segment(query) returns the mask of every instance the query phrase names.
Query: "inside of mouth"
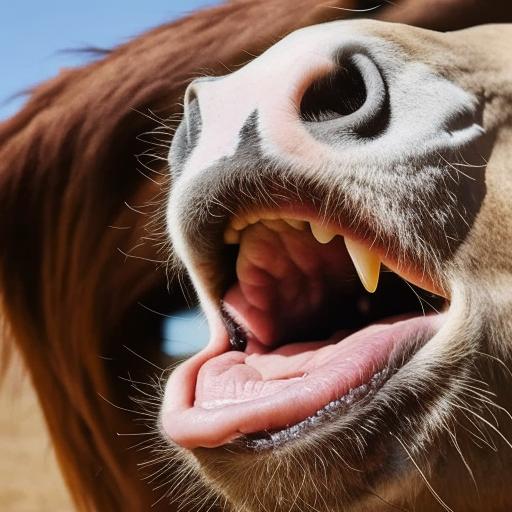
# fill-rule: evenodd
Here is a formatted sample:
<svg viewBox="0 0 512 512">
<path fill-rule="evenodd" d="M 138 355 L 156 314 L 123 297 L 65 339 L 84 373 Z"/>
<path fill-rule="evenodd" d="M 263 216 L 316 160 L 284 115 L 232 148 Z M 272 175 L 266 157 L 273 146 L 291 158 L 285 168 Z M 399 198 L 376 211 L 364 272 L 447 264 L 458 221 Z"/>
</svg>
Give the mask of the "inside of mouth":
<svg viewBox="0 0 512 512">
<path fill-rule="evenodd" d="M 225 332 L 212 337 L 212 348 L 198 355 L 182 372 L 195 372 L 193 393 L 175 408 L 171 399 L 165 428 L 172 439 L 186 447 L 215 447 L 231 442 L 239 437 L 284 432 L 293 427 L 310 423 L 310 418 L 319 418 L 333 403 L 348 404 L 353 408 L 366 400 L 390 379 L 441 327 L 444 315 L 426 314 L 446 308 L 444 300 L 414 286 L 381 265 L 379 254 L 372 246 L 336 233 L 335 226 L 324 226 L 299 219 L 283 219 L 271 214 L 233 219 L 224 234 L 228 278 L 221 308 Z M 177 375 L 175 382 L 189 382 L 191 378 Z M 230 348 L 222 350 L 228 337 Z"/>
<path fill-rule="evenodd" d="M 416 287 L 382 265 L 377 275 L 378 285 L 373 293 L 368 292 L 362 282 L 364 276 L 355 269 L 359 263 L 347 249 L 347 243 L 341 235 L 335 236 L 327 244 L 325 238 L 321 244 L 314 235 L 315 227 L 304 221 L 252 217 L 251 223 L 231 234 L 231 241 L 234 245 L 232 268 L 232 280 L 223 299 L 223 317 L 232 348 L 248 353 L 266 353 L 285 345 L 323 340 L 330 343 L 340 341 L 351 333 L 376 323 L 390 323 L 402 318 L 439 311 L 444 307 L 444 299 Z"/>
</svg>

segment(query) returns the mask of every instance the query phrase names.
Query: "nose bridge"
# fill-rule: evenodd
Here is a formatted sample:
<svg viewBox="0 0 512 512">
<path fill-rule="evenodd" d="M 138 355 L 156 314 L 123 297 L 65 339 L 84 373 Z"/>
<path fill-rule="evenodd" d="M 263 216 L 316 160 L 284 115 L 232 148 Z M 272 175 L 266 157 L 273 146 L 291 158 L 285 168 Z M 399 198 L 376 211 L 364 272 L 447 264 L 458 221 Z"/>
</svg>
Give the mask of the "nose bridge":
<svg viewBox="0 0 512 512">
<path fill-rule="evenodd" d="M 329 72 L 335 65 L 333 57 L 328 51 L 320 52 L 314 48 L 310 49 L 291 44 L 284 44 L 272 48 L 250 63 L 233 73 L 217 78 L 207 77 L 194 80 L 187 89 L 185 97 L 187 106 L 191 98 L 196 98 L 200 105 L 203 121 L 208 117 L 215 121 L 222 117 L 224 123 L 242 118 L 256 109 L 265 109 L 280 105 L 280 111 L 288 107 L 298 109 L 301 97 L 309 84 L 317 78 Z"/>
<path fill-rule="evenodd" d="M 198 131 L 193 127 L 200 123 L 200 132 L 187 167 L 191 170 L 203 169 L 220 158 L 232 156 L 236 151 L 239 144 L 245 127 L 256 118 L 260 124 L 263 118 L 268 126 L 288 126 L 299 121 L 300 102 L 305 90 L 315 79 L 328 73 L 335 65 L 332 53 L 312 48 L 297 47 L 297 44 L 283 44 L 270 50 L 239 70 L 223 77 L 197 79 L 190 84 L 185 95 L 185 114 L 184 119 L 188 132 Z"/>
</svg>

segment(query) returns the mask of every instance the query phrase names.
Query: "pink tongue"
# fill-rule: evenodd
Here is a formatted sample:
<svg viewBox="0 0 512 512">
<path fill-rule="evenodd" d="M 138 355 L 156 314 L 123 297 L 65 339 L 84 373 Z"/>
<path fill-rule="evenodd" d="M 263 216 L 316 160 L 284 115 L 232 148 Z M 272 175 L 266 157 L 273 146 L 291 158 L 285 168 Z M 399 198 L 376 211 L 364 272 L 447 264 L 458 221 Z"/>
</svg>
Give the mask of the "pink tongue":
<svg viewBox="0 0 512 512">
<path fill-rule="evenodd" d="M 205 409 L 211 409 L 222 406 L 252 401 L 271 396 L 298 385 L 304 386 L 307 381 L 318 378 L 323 381 L 329 374 L 337 389 L 335 397 L 342 396 L 343 392 L 354 386 L 366 373 L 367 369 L 372 371 L 382 363 L 383 358 L 391 349 L 395 339 L 392 335 L 393 328 L 388 325 L 372 325 L 344 339 L 341 332 L 337 338 L 339 342 L 335 343 L 335 335 L 331 340 L 289 344 L 268 353 L 255 353 L 250 355 L 240 352 L 228 352 L 210 360 L 202 366 L 197 379 L 195 405 Z"/>
<path fill-rule="evenodd" d="M 194 401 L 188 405 L 170 398 L 165 400 L 162 421 L 165 430 L 174 441 L 185 447 L 215 447 L 226 443 L 243 434 L 279 429 L 297 423 L 314 414 L 328 403 L 345 395 L 349 390 L 369 381 L 374 374 L 384 367 L 397 344 L 413 339 L 430 337 L 439 326 L 438 315 L 414 318 L 389 325 L 372 325 L 334 344 L 319 342 L 287 345 L 266 354 L 249 354 L 238 352 L 228 352 L 210 359 L 201 366 L 197 376 Z M 168 386 L 181 384 L 174 383 L 172 375 Z"/>
</svg>

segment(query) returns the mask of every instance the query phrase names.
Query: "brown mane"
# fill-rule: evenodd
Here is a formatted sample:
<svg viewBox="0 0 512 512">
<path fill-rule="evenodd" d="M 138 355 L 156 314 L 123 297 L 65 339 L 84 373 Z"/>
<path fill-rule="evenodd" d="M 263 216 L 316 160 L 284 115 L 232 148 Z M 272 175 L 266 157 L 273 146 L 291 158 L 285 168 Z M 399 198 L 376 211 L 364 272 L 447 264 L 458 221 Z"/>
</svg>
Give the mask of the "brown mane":
<svg viewBox="0 0 512 512">
<path fill-rule="evenodd" d="M 139 341 L 145 334 L 143 322 L 128 323 L 127 317 L 139 300 L 156 290 L 166 290 L 165 266 L 157 262 L 165 259 L 165 234 L 147 223 L 161 208 L 160 194 L 165 191 L 166 159 L 149 163 L 155 152 L 151 150 L 145 160 L 155 171 L 148 180 L 135 156 L 148 151 L 148 144 L 139 135 L 158 129 L 159 121 L 180 114 L 180 101 L 186 85 L 200 73 L 222 74 L 243 63 L 298 27 L 347 16 L 347 12 L 331 6 L 356 7 L 355 1 L 297 0 L 292 8 L 287 0 L 242 0 L 194 14 L 176 22 L 159 27 L 109 53 L 106 57 L 82 68 L 67 70 L 35 89 L 25 107 L 17 115 L 0 126 L 0 286 L 6 330 L 23 355 L 40 400 L 66 481 L 80 510 L 148 510 L 155 497 L 136 469 L 143 458 L 139 451 L 127 449 L 134 441 L 115 435 L 140 430 L 126 411 L 113 407 L 109 402 L 131 407 L 119 377 L 123 372 L 123 344 L 144 353 Z M 493 13 L 479 20 L 469 8 L 463 21 L 459 12 L 439 12 L 433 18 L 423 19 L 415 7 L 422 2 L 413 2 L 410 11 L 391 8 L 382 16 L 441 29 L 504 18 L 505 2 L 496 2 Z M 180 291 L 171 289 L 171 301 L 182 302 Z"/>
</svg>

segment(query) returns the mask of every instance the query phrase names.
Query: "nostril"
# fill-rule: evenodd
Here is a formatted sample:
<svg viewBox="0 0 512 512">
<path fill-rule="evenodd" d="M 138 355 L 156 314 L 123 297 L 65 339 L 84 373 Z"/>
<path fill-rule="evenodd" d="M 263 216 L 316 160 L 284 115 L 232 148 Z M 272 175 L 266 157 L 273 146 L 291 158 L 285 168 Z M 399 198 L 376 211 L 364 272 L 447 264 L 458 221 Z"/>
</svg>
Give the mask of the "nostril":
<svg viewBox="0 0 512 512">
<path fill-rule="evenodd" d="M 371 138 L 381 135 L 389 125 L 390 113 L 389 99 L 385 82 L 380 70 L 372 58 L 361 53 L 357 53 L 348 58 L 339 58 L 337 67 L 327 75 L 314 81 L 307 89 L 301 101 L 300 110 L 300 116 L 309 131 L 315 136 L 332 142 L 335 135 L 346 137 L 352 135 L 365 138 Z"/>
<path fill-rule="evenodd" d="M 198 97 L 194 89 L 189 88 L 186 93 L 184 100 L 184 120 L 187 132 L 187 140 L 188 144 L 194 147 L 200 132 L 202 123 Z"/>
<path fill-rule="evenodd" d="M 184 101 L 184 112 L 183 117 L 177 128 L 172 141 L 169 153 L 169 160 L 172 172 L 174 176 L 179 176 L 183 169 L 185 163 L 196 146 L 198 142 L 202 127 L 202 122 L 199 102 L 196 93 L 190 85 L 185 94 Z"/>
<path fill-rule="evenodd" d="M 184 109 L 185 113 L 196 103 L 198 102 L 197 94 L 193 86 L 192 84 L 185 92 L 184 101 Z"/>
<path fill-rule="evenodd" d="M 352 114 L 357 111 L 364 105 L 367 95 L 365 83 L 360 71 L 353 63 L 349 63 L 338 67 L 327 75 L 316 80 L 308 87 L 301 101 L 300 108 L 300 114 L 303 121 L 316 122 L 321 122 Z"/>
</svg>

